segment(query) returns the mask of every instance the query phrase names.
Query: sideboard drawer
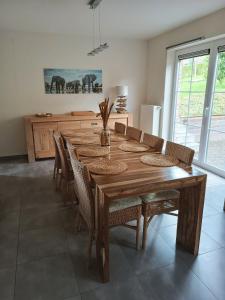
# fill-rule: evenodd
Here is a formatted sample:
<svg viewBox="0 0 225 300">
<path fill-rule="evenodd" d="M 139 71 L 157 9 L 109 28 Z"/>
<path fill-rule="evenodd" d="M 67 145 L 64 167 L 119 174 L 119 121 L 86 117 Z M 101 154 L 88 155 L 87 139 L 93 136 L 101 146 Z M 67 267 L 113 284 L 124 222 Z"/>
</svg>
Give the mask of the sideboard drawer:
<svg viewBox="0 0 225 300">
<path fill-rule="evenodd" d="M 63 122 L 58 122 L 58 130 L 60 131 L 65 130 L 69 130 L 80 129 L 80 123 L 82 122 L 78 121 L 67 121 Z"/>
<path fill-rule="evenodd" d="M 81 128 L 97 128 L 102 127 L 102 120 L 84 120 L 86 121 L 81 121 Z"/>
</svg>

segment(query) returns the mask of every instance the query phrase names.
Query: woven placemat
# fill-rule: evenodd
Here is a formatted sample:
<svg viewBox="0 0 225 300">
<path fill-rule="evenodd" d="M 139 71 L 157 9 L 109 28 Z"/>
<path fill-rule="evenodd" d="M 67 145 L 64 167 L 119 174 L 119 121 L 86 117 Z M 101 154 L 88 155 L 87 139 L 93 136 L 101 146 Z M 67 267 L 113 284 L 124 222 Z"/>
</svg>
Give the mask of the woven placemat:
<svg viewBox="0 0 225 300">
<path fill-rule="evenodd" d="M 69 130 L 64 130 L 66 131 L 61 131 L 61 133 L 63 136 L 70 137 L 96 137 L 96 136 L 93 131 L 88 132 L 88 131 Z"/>
<path fill-rule="evenodd" d="M 166 167 L 174 166 L 178 164 L 179 162 L 178 160 L 170 156 L 161 154 L 148 154 L 140 157 L 141 162 L 145 164 L 153 166 Z"/>
<path fill-rule="evenodd" d="M 116 142 L 127 141 L 129 138 L 123 135 L 115 134 L 114 134 L 110 136 L 110 140 L 113 142 Z"/>
<path fill-rule="evenodd" d="M 74 145 L 84 145 L 91 144 L 100 145 L 100 139 L 95 137 L 72 137 L 74 138 L 70 138 L 70 142 Z"/>
<path fill-rule="evenodd" d="M 104 158 L 96 160 L 88 165 L 88 168 L 91 173 L 102 175 L 114 175 L 119 174 L 127 170 L 128 167 L 126 163 L 115 160 L 107 159 L 108 158 Z"/>
<path fill-rule="evenodd" d="M 122 143 L 119 147 L 120 150 L 127 152 L 144 152 L 149 150 L 149 146 L 143 144 L 132 142 L 124 142 L 126 143 Z"/>
<path fill-rule="evenodd" d="M 110 148 L 108 147 L 94 146 L 91 145 L 87 147 L 82 146 L 77 149 L 78 154 L 82 156 L 92 157 L 96 157 L 108 155 L 110 152 Z"/>
</svg>

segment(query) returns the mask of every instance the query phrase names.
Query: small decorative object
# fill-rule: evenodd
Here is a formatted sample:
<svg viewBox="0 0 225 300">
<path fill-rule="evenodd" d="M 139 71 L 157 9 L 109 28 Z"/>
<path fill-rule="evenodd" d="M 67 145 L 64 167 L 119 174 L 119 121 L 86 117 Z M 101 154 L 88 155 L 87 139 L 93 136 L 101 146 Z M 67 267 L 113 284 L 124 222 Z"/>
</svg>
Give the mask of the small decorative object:
<svg viewBox="0 0 225 300">
<path fill-rule="evenodd" d="M 69 69 L 43 69 L 44 73 L 45 93 L 48 94 L 77 94 L 98 93 L 102 93 L 102 70 L 91 70 Z"/>
<path fill-rule="evenodd" d="M 117 113 L 123 113 L 127 112 L 126 105 L 127 107 L 127 105 L 126 101 L 127 103 L 128 90 L 128 86 L 116 86 L 117 103 L 116 108 Z"/>
<path fill-rule="evenodd" d="M 100 135 L 101 145 L 102 146 L 110 146 L 110 129 L 108 129 L 107 124 L 108 126 L 108 121 L 111 111 L 113 107 L 114 103 L 109 104 L 109 97 L 107 100 L 107 97 L 104 101 L 99 104 L 100 113 L 99 113 L 95 116 L 101 116 L 103 123 L 103 128 Z"/>
<path fill-rule="evenodd" d="M 39 117 L 51 117 L 52 115 L 52 113 L 38 113 L 34 116 Z"/>
</svg>

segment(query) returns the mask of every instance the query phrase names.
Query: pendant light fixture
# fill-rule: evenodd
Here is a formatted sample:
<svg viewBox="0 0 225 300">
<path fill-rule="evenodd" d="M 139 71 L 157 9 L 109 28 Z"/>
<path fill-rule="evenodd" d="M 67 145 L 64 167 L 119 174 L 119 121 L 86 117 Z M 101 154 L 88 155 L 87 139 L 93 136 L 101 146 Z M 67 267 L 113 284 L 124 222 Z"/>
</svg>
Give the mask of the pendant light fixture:
<svg viewBox="0 0 225 300">
<path fill-rule="evenodd" d="M 93 21 L 92 29 L 93 41 L 93 50 L 92 50 L 86 55 L 90 56 L 93 56 L 103 51 L 109 47 L 108 43 L 102 43 L 101 36 L 101 20 L 100 9 L 100 5 L 99 5 L 102 0 L 90 0 L 88 3 L 88 4 L 90 8 L 93 12 L 93 17 L 92 15 Z M 98 34 L 95 36 L 96 31 L 95 26 L 95 11 L 97 7 L 98 6 L 99 6 L 98 11 Z M 98 37 L 99 46 L 97 48 L 96 45 L 96 41 Z"/>
</svg>

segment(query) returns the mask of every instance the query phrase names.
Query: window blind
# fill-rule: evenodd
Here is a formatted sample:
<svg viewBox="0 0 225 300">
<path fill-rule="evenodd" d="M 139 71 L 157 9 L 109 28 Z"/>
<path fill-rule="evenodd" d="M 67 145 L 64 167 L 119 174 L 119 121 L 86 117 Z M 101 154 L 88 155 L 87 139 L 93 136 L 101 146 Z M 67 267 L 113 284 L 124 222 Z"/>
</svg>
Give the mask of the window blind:
<svg viewBox="0 0 225 300">
<path fill-rule="evenodd" d="M 225 45 L 221 46 L 218 47 L 218 52 L 220 53 L 221 52 L 225 52 Z"/>
<path fill-rule="evenodd" d="M 204 49 L 206 50 L 201 50 L 193 52 L 187 53 L 180 55 L 178 55 L 178 59 L 181 60 L 192 58 L 202 56 L 211 54 L 210 53 L 210 49 Z"/>
</svg>

